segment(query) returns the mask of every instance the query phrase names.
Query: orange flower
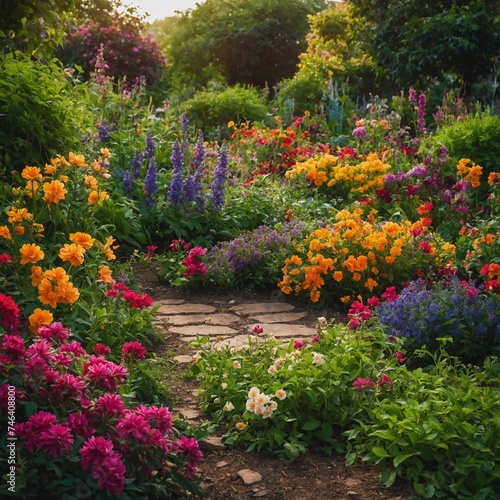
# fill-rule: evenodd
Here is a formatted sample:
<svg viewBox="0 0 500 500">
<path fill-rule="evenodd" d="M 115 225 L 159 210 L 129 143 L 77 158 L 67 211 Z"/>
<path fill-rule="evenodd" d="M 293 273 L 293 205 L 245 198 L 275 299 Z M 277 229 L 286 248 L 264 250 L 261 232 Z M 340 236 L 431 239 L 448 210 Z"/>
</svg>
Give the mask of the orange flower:
<svg viewBox="0 0 500 500">
<path fill-rule="evenodd" d="M 80 232 L 76 232 L 78 233 L 71 233 L 69 237 L 70 241 L 79 245 L 86 249 L 87 249 L 91 248 L 94 242 L 94 240 L 89 234 Z"/>
<path fill-rule="evenodd" d="M 21 264 L 24 265 L 28 263 L 34 264 L 43 259 L 44 257 L 44 253 L 38 245 L 34 244 L 24 244 L 20 249 L 20 254 L 22 255 Z"/>
<path fill-rule="evenodd" d="M 69 277 L 67 274 L 65 269 L 61 267 L 57 267 L 50 270 L 45 271 L 44 276 L 45 277 L 58 284 L 64 283 L 69 281 Z"/>
<path fill-rule="evenodd" d="M 85 167 L 86 166 L 85 159 L 83 155 L 76 155 L 72 152 L 70 152 L 69 155 L 69 162 L 73 165 L 81 167 Z"/>
<path fill-rule="evenodd" d="M 339 282 L 343 279 L 343 275 L 342 271 L 335 271 L 333 274 L 333 279 L 338 282 Z"/>
<path fill-rule="evenodd" d="M 52 287 L 52 284 L 48 278 L 43 278 L 41 282 L 38 286 L 39 298 L 40 302 L 45 305 L 48 305 L 53 308 L 57 308 L 57 297 L 55 292 Z"/>
<path fill-rule="evenodd" d="M 488 177 L 488 185 L 493 186 L 496 180 L 499 179 L 500 179 L 500 173 L 495 172 L 491 172 Z"/>
<path fill-rule="evenodd" d="M 14 231 L 16 235 L 23 235 L 25 231 L 24 227 L 19 225 L 14 227 Z"/>
<path fill-rule="evenodd" d="M 43 189 L 45 194 L 44 195 L 43 200 L 50 204 L 53 203 L 57 204 L 64 199 L 67 192 L 65 188 L 63 183 L 58 180 L 54 180 L 49 183 L 44 183 Z"/>
<path fill-rule="evenodd" d="M 63 262 L 70 262 L 71 265 L 76 266 L 81 265 L 84 261 L 83 255 L 85 252 L 85 248 L 75 243 L 70 244 L 65 244 L 63 248 L 59 252 L 59 256 Z"/>
<path fill-rule="evenodd" d="M 74 287 L 74 285 L 70 282 L 65 282 L 57 285 L 55 292 L 58 302 L 66 304 L 72 304 L 77 301 L 79 297 L 79 293 L 78 289 Z"/>
<path fill-rule="evenodd" d="M 52 175 L 56 170 L 56 166 L 54 165 L 45 164 L 45 168 L 44 171 L 45 175 Z"/>
<path fill-rule="evenodd" d="M 42 179 L 42 175 L 39 167 L 33 166 L 26 166 L 21 173 L 22 178 L 23 178 L 29 181 L 40 180 Z"/>
<path fill-rule="evenodd" d="M 364 285 L 370 292 L 378 285 L 378 282 L 371 278 L 368 278 Z"/>
<path fill-rule="evenodd" d="M 25 190 L 27 196 L 31 198 L 33 197 L 33 195 L 37 193 L 39 187 L 39 183 L 36 181 L 30 181 L 32 180 L 28 181 L 27 182 Z"/>
<path fill-rule="evenodd" d="M 111 235 L 106 242 L 103 247 L 104 252 L 108 260 L 112 260 L 117 258 L 116 257 L 113 252 L 112 249 L 116 249 L 120 247 L 118 245 L 114 246 L 111 248 L 111 245 L 116 241 Z"/>
<path fill-rule="evenodd" d="M 12 237 L 9 228 L 6 226 L 0 226 L 0 237 L 2 237 L 6 239 L 11 239 Z"/>
<path fill-rule="evenodd" d="M 92 189 L 97 191 L 98 185 L 97 179 L 93 176 L 92 176 L 89 175 L 84 178 L 84 184 L 89 186 Z"/>
<path fill-rule="evenodd" d="M 53 316 L 51 312 L 47 310 L 43 310 L 39 308 L 36 308 L 33 313 L 29 316 L 28 320 L 30 325 L 30 331 L 35 334 L 41 326 L 50 324 L 53 320 Z"/>
<path fill-rule="evenodd" d="M 91 191 L 88 197 L 88 204 L 94 204 L 98 202 L 99 198 L 99 194 L 97 191 L 93 190 L 94 191 Z"/>
<path fill-rule="evenodd" d="M 109 149 L 107 148 L 101 148 L 100 151 L 101 154 L 107 158 L 109 158 L 111 155 L 111 153 Z"/>
<path fill-rule="evenodd" d="M 15 223 L 22 223 L 25 219 L 29 219 L 33 217 L 31 213 L 25 208 L 17 209 L 16 207 L 12 207 L 9 211 L 6 212 L 7 215 L 10 223 L 14 224 Z"/>
<path fill-rule="evenodd" d="M 34 286 L 38 286 L 41 282 L 43 278 L 43 272 L 41 267 L 39 266 L 32 266 L 31 273 L 31 277 L 32 285 Z"/>
<path fill-rule="evenodd" d="M 100 265 L 97 280 L 109 284 L 113 283 L 112 275 L 112 271 L 109 267 L 105 265 Z M 297 271 L 299 270 L 294 270 Z"/>
</svg>

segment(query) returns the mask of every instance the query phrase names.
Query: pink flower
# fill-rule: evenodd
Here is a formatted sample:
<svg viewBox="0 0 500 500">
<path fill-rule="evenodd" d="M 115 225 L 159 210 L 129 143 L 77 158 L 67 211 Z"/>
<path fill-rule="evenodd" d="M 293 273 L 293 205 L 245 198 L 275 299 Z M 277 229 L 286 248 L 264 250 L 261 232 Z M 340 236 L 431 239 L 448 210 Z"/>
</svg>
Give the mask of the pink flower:
<svg viewBox="0 0 500 500">
<path fill-rule="evenodd" d="M 0 255 L 0 264 L 9 264 L 13 262 L 13 261 L 12 257 L 8 254 L 7 253 L 3 253 L 1 254 Z"/>
<path fill-rule="evenodd" d="M 396 351 L 394 354 L 394 356 L 397 360 L 399 363 L 403 363 L 406 359 L 403 354 L 402 352 Z"/>
<path fill-rule="evenodd" d="M 264 330 L 263 329 L 260 325 L 254 325 L 253 329 L 252 327 L 252 331 L 255 335 L 259 335 L 262 334 Z"/>
<path fill-rule="evenodd" d="M 296 340 L 294 342 L 294 349 L 299 349 L 304 347 L 304 343 L 300 341 Z"/>
<path fill-rule="evenodd" d="M 385 374 L 381 374 L 378 379 L 377 381 L 377 385 L 378 387 L 382 387 L 385 385 L 387 385 L 389 387 L 393 386 L 392 385 L 392 381 L 391 381 L 389 376 Z"/>
<path fill-rule="evenodd" d="M 118 416 L 122 415 L 125 409 L 125 404 L 117 393 L 105 393 L 104 395 L 100 396 L 97 400 L 95 404 L 95 410 L 101 417 L 106 416 Z"/>
<path fill-rule="evenodd" d="M 358 390 L 359 391 L 364 391 L 369 389 L 375 386 L 375 382 L 369 379 L 362 378 L 358 377 L 354 383 L 353 381 L 352 387 Z"/>
<path fill-rule="evenodd" d="M 321 338 L 320 335 L 321 334 L 315 334 L 315 336 L 311 339 L 311 343 L 315 343 L 319 342 Z"/>
<path fill-rule="evenodd" d="M 158 247 L 153 245 L 150 245 L 146 247 L 147 249 L 147 253 L 145 257 L 147 259 L 151 259 Z"/>
<path fill-rule="evenodd" d="M 124 360 L 130 362 L 139 359 L 144 359 L 147 351 L 140 342 L 136 341 L 131 341 L 122 346 L 122 351 Z"/>
<path fill-rule="evenodd" d="M 58 377 L 52 385 L 51 389 L 54 391 L 56 397 L 60 397 L 64 395 L 77 397 L 79 393 L 87 393 L 85 380 L 80 377 L 77 377 L 71 374 L 63 374 Z"/>
<path fill-rule="evenodd" d="M 61 424 L 55 424 L 46 430 L 40 433 L 39 437 L 37 439 L 37 446 L 43 451 L 51 455 L 55 458 L 62 455 L 67 452 L 71 451 L 73 440 L 74 440 L 66 423 Z"/>
<path fill-rule="evenodd" d="M 103 344 L 99 343 L 98 343 L 94 345 L 93 352 L 101 356 L 109 355 L 111 353 L 111 349 L 107 346 Z"/>
<path fill-rule="evenodd" d="M 370 307 L 376 307 L 381 304 L 381 302 L 379 298 L 374 296 L 375 297 L 368 298 L 367 301 L 367 305 Z"/>
<path fill-rule="evenodd" d="M 75 341 L 69 343 L 63 344 L 59 347 L 59 350 L 63 352 L 67 352 L 72 353 L 75 357 L 82 356 L 86 355 L 87 354 L 85 350 L 81 345 L 79 342 Z"/>
<path fill-rule="evenodd" d="M 105 458 L 113 453 L 113 445 L 112 441 L 101 436 L 93 437 L 92 435 L 84 444 L 80 450 L 81 459 L 80 460 L 81 466 L 83 470 L 87 470 L 92 465 L 99 465 Z"/>
<path fill-rule="evenodd" d="M 8 358 L 8 360 L 5 360 L 5 364 L 10 364 L 10 362 L 15 362 L 24 358 L 26 354 L 26 350 L 24 345 L 24 341 L 22 337 L 18 335 L 12 335 L 4 334 L 0 341 L 0 352 L 4 353 Z"/>
<path fill-rule="evenodd" d="M 54 322 L 49 325 L 43 325 L 38 329 L 37 334 L 40 337 L 49 340 L 54 339 L 60 342 L 64 342 L 69 339 L 71 335 L 68 329 L 63 327 L 63 325 L 59 322 Z"/>
<path fill-rule="evenodd" d="M 160 407 L 154 406 L 146 407 L 140 404 L 135 410 L 138 414 L 142 416 L 149 422 L 150 426 L 159 430 L 162 434 L 169 433 L 172 429 L 172 415 L 168 408 L 164 407 Z"/>
<path fill-rule="evenodd" d="M 0 325 L 4 327 L 7 331 L 12 333 L 16 333 L 20 323 L 19 319 L 20 313 L 20 309 L 11 297 L 0 292 Z"/>
<path fill-rule="evenodd" d="M 117 424 L 116 428 L 118 435 L 122 438 L 128 438 L 133 437 L 139 440 L 146 440 L 149 433 L 150 427 L 149 423 L 144 418 L 144 417 L 136 413 L 129 411 L 125 415 Z"/>
<path fill-rule="evenodd" d="M 187 438 L 186 436 L 182 435 L 180 439 L 176 441 L 176 448 L 178 452 L 183 452 L 187 454 L 188 460 L 188 464 L 186 473 L 186 477 L 189 479 L 193 477 L 197 466 L 203 456 L 202 452 L 200 451 L 198 443 L 195 438 Z"/>
<path fill-rule="evenodd" d="M 396 287 L 395 286 L 391 286 L 386 289 L 386 290 L 381 296 L 383 297 L 382 298 L 386 299 L 386 302 L 391 302 L 397 299 L 399 296 L 396 291 Z"/>
<path fill-rule="evenodd" d="M 125 482 L 125 473 L 126 469 L 120 457 L 117 453 L 113 453 L 105 458 L 99 463 L 92 466 L 91 472 L 93 477 L 97 479 L 99 488 L 111 491 L 113 494 L 118 495 L 122 492 Z"/>
<path fill-rule="evenodd" d="M 95 430 L 90 424 L 87 418 L 82 412 L 78 412 L 68 414 L 68 425 L 69 427 L 75 435 L 84 437 L 85 438 L 89 438 L 94 434 Z"/>
</svg>

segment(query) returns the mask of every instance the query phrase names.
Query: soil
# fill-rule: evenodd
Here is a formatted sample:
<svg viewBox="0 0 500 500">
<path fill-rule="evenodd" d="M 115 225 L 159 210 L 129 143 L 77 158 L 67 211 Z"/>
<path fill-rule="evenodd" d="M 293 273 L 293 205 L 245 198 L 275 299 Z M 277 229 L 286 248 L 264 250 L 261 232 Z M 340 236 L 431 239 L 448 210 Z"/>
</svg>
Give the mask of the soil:
<svg viewBox="0 0 500 500">
<path fill-rule="evenodd" d="M 253 498 L 299 500 L 309 499 L 322 500 L 406 500 L 415 497 L 412 488 L 401 480 L 390 488 L 384 488 L 379 483 L 380 472 L 374 467 L 356 464 L 346 467 L 343 455 L 328 456 L 312 450 L 293 461 L 266 456 L 227 446 L 222 449 L 203 449 L 204 457 L 198 470 L 197 479 L 206 500 L 241 500 Z M 134 265 L 134 283 L 136 288 L 146 292 L 155 300 L 181 298 L 191 302 L 208 304 L 220 308 L 222 304 L 239 304 L 277 300 L 278 294 L 273 290 L 244 291 L 184 290 L 160 283 L 154 265 L 146 266 Z M 172 376 L 174 380 L 169 381 L 174 401 L 174 407 L 182 408 L 192 404 L 198 385 L 197 381 L 182 375 L 184 367 L 178 363 Z M 168 352 L 168 356 L 193 353 L 187 343 L 168 333 L 166 327 L 158 326 L 164 331 L 165 343 L 160 346 L 157 352 L 159 356 Z M 309 321 L 313 322 L 320 316 L 343 321 L 344 317 L 338 310 L 325 308 L 321 310 L 308 309 L 306 303 L 287 298 L 288 302 L 303 310 L 307 309 Z M 245 484 L 237 472 L 246 469 L 259 473 L 262 477 L 261 481 L 251 484 Z"/>
</svg>

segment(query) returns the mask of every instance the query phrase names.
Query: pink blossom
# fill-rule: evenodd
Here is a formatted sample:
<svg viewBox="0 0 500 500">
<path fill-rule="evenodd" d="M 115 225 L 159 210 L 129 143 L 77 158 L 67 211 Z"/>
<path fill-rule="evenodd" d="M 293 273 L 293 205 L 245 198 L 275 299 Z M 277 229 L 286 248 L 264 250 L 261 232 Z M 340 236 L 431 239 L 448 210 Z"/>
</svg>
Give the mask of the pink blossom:
<svg viewBox="0 0 500 500">
<path fill-rule="evenodd" d="M 403 363 L 406 359 L 404 356 L 400 351 L 396 351 L 394 354 L 394 356 L 397 360 L 399 363 Z"/>
<path fill-rule="evenodd" d="M 124 360 L 129 361 L 133 361 L 139 359 L 144 359 L 147 351 L 140 342 L 136 341 L 131 341 L 122 346 L 122 351 Z"/>
<path fill-rule="evenodd" d="M 200 461 L 203 455 L 199 448 L 198 442 L 193 438 L 187 438 L 186 436 L 182 435 L 180 439 L 176 441 L 176 447 L 177 451 L 186 453 L 188 458 L 188 464 L 186 473 L 186 477 L 189 479 L 193 477 L 196 470 L 196 467 Z"/>
<path fill-rule="evenodd" d="M 149 423 L 151 427 L 156 428 L 162 433 L 169 433 L 172 429 L 172 415 L 169 409 L 165 407 L 161 407 L 153 406 L 147 407 L 143 405 L 139 405 L 134 411 L 146 419 Z"/>
<path fill-rule="evenodd" d="M 43 451 L 51 455 L 55 458 L 62 455 L 67 452 L 71 451 L 73 440 L 74 440 L 66 423 L 61 424 L 54 424 L 46 430 L 40 433 L 37 439 L 37 446 Z"/>
<path fill-rule="evenodd" d="M 315 334 L 313 338 L 311 339 L 311 343 L 315 343 L 319 342 L 321 338 L 320 334 Z"/>
<path fill-rule="evenodd" d="M 60 342 L 64 342 L 69 339 L 71 335 L 68 329 L 63 327 L 63 325 L 59 322 L 54 322 L 49 325 L 43 325 L 38 329 L 37 334 L 40 337 L 49 340 L 54 339 Z"/>
<path fill-rule="evenodd" d="M 88 420 L 86 415 L 80 412 L 75 412 L 68 415 L 68 425 L 69 427 L 75 435 L 80 436 L 87 438 L 91 437 L 95 431 Z"/>
<path fill-rule="evenodd" d="M 73 396 L 77 396 L 79 393 L 86 392 L 86 383 L 84 379 L 80 377 L 77 377 L 71 374 L 63 374 L 58 377 L 52 385 L 51 389 L 54 391 L 56 397 L 59 397 L 63 395 Z"/>
<path fill-rule="evenodd" d="M 63 344 L 59 347 L 59 351 L 72 353 L 75 357 L 87 355 L 85 350 L 79 342 L 75 341 L 72 342 Z"/>
<path fill-rule="evenodd" d="M 264 330 L 263 329 L 260 325 L 254 325 L 253 329 L 252 327 L 252 331 L 255 335 L 259 335 L 262 334 Z"/>
<path fill-rule="evenodd" d="M 389 303 L 397 299 L 399 296 L 396 291 L 396 287 L 394 286 L 389 286 L 381 296 Z"/>
<path fill-rule="evenodd" d="M 6 364 L 10 364 L 10 362 L 15 362 L 19 360 L 24 358 L 26 354 L 26 350 L 24 345 L 24 341 L 22 337 L 18 335 L 14 335 L 4 334 L 0 341 L 0 352 L 3 352 L 10 359 L 5 361 Z"/>
<path fill-rule="evenodd" d="M 369 389 L 375 386 L 375 382 L 369 379 L 358 377 L 354 383 L 353 381 L 352 387 L 358 390 L 359 391 L 364 391 Z"/>
<path fill-rule="evenodd" d="M 111 353 L 111 349 L 107 346 L 103 344 L 99 343 L 96 343 L 92 351 L 99 355 L 103 356 L 108 355 Z"/>
<path fill-rule="evenodd" d="M 81 459 L 80 462 L 83 470 L 87 470 L 92 465 L 99 465 L 105 458 L 113 453 L 113 445 L 112 441 L 101 436 L 96 436 L 98 437 L 91 436 L 84 444 L 80 450 Z"/>
<path fill-rule="evenodd" d="M 121 438 L 128 438 L 133 437 L 139 440 L 146 440 L 150 429 L 149 421 L 148 423 L 144 418 L 144 417 L 136 413 L 129 411 L 122 418 L 118 423 L 116 427 L 118 434 Z"/>
<path fill-rule="evenodd" d="M 101 417 L 106 416 L 118 416 L 122 415 L 125 409 L 125 404 L 117 393 L 105 393 L 104 395 L 100 396 L 97 400 L 95 404 L 95 410 Z"/>
<path fill-rule="evenodd" d="M 294 343 L 294 349 L 299 349 L 304 347 L 304 343 L 301 341 L 295 340 Z"/>
<path fill-rule="evenodd" d="M 392 385 L 392 381 L 391 381 L 389 376 L 385 374 L 381 374 L 378 379 L 377 381 L 377 385 L 378 387 L 382 387 L 385 385 L 387 385 L 389 387 L 393 386 Z"/>
<path fill-rule="evenodd" d="M 113 494 L 118 495 L 122 492 L 125 482 L 125 473 L 126 469 L 120 457 L 116 452 L 105 458 L 99 463 L 92 466 L 91 472 L 93 477 L 97 479 L 99 488 L 111 491 Z"/>
</svg>

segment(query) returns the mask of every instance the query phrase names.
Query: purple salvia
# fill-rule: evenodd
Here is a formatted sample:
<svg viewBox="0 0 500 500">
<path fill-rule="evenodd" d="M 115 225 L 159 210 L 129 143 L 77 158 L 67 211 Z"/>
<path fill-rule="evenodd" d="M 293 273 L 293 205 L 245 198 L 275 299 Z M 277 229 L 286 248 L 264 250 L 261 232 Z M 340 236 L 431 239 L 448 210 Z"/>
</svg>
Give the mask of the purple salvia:
<svg viewBox="0 0 500 500">
<path fill-rule="evenodd" d="M 195 170 L 194 175 L 194 182 L 196 193 L 196 198 L 195 198 L 199 208 L 203 210 L 205 203 L 205 199 L 202 190 L 202 180 L 205 173 L 205 153 L 204 138 L 201 129 L 198 133 L 198 139 L 195 147 L 195 151 L 193 161 L 194 166 Z"/>
<path fill-rule="evenodd" d="M 182 177 L 183 157 L 183 150 L 179 141 L 176 140 L 173 146 L 171 158 L 173 168 L 171 182 L 168 195 L 168 200 L 171 205 L 178 205 L 182 201 L 183 193 L 183 181 Z"/>
<path fill-rule="evenodd" d="M 421 132 L 425 132 L 426 130 L 425 122 L 426 104 L 426 99 L 425 94 L 420 94 L 419 97 L 418 101 L 417 116 L 417 129 Z"/>
<path fill-rule="evenodd" d="M 143 153 L 143 157 L 144 159 L 148 159 L 153 157 L 155 153 L 156 147 L 151 133 L 148 133 L 146 137 L 146 144 L 145 149 Z"/>
<path fill-rule="evenodd" d="M 124 190 L 127 195 L 127 196 L 131 197 L 131 194 L 134 190 L 132 173 L 129 171 L 125 171 L 123 174 L 123 186 Z"/>
<path fill-rule="evenodd" d="M 214 211 L 219 211 L 222 207 L 224 203 L 225 184 L 228 173 L 228 154 L 226 146 L 224 144 L 220 151 L 217 164 L 215 168 L 212 182 L 210 188 L 210 194 L 209 196 L 213 206 Z"/>
<path fill-rule="evenodd" d="M 98 127 L 98 136 L 100 141 L 106 144 L 110 139 L 110 135 L 109 137 L 110 131 L 110 127 L 105 120 L 103 120 Z"/>
<path fill-rule="evenodd" d="M 145 202 L 150 206 L 154 205 L 156 201 L 156 194 L 158 190 L 157 183 L 156 183 L 158 171 L 156 163 L 153 157 L 149 159 L 148 169 L 145 178 L 145 184 L 144 189 L 146 193 Z"/>
</svg>

